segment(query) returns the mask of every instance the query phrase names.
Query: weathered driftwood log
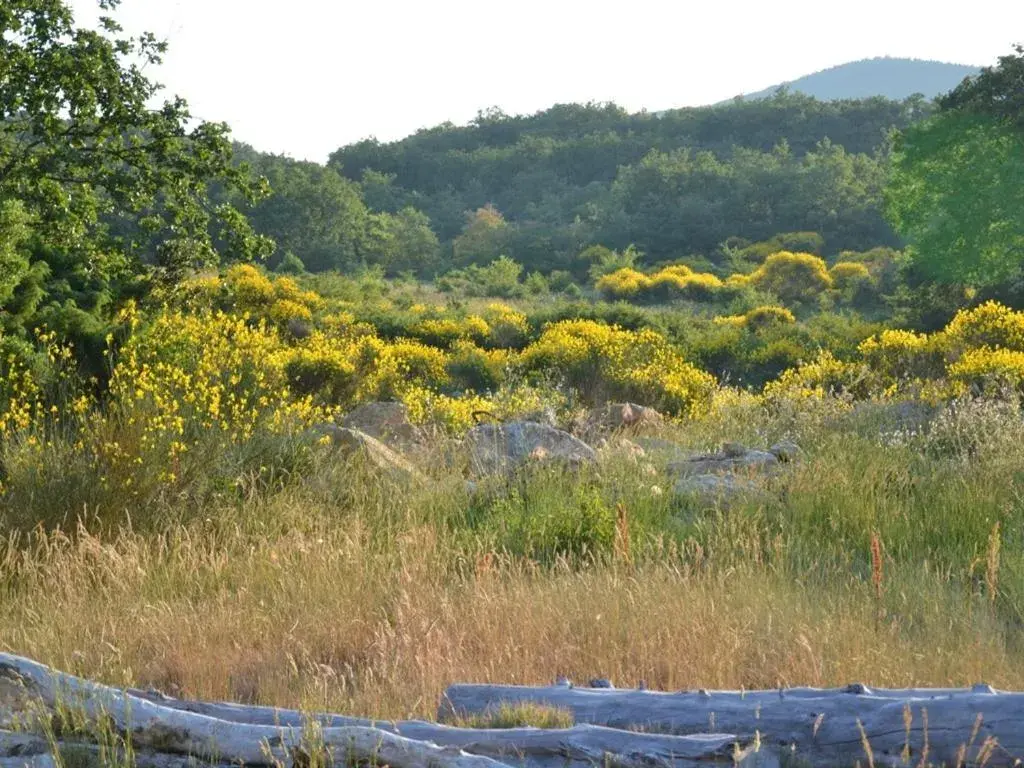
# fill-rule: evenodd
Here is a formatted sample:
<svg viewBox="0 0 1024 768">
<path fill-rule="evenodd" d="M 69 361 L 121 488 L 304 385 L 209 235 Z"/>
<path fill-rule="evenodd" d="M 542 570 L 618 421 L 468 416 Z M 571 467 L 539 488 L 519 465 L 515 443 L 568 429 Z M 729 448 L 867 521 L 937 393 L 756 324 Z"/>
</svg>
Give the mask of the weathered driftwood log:
<svg viewBox="0 0 1024 768">
<path fill-rule="evenodd" d="M 756 692 L 706 691 L 671 693 L 600 688 L 453 685 L 445 692 L 439 714 L 441 721 L 457 715 L 483 714 L 505 704 L 539 703 L 569 710 L 577 722 L 627 729 L 642 729 L 685 735 L 715 730 L 735 734 L 740 743 L 758 735 L 764 748 L 789 753 L 814 765 L 839 765 L 868 760 L 868 749 L 875 764 L 899 764 L 908 758 L 915 765 L 924 753 L 930 763 L 951 765 L 984 757 L 989 765 L 1013 765 L 1024 756 L 1024 693 L 998 693 L 986 685 L 968 689 L 941 689 L 873 690 L 859 684 L 832 690 L 800 689 Z"/>
<path fill-rule="evenodd" d="M 100 765 L 102 756 L 99 745 L 79 740 L 58 739 L 53 743 L 42 737 L 31 733 L 15 732 L 0 730 L 0 765 L 4 768 L 44 768 L 53 763 L 53 751 L 55 747 L 61 752 L 66 766 L 74 754 L 82 754 L 92 758 L 90 764 Z M 147 752 L 134 752 L 133 757 L 134 768 L 195 768 L 189 756 Z M 115 756 L 121 766 L 128 764 L 124 750 L 120 749 Z"/>
<path fill-rule="evenodd" d="M 421 721 L 376 721 L 333 714 L 308 714 L 293 710 L 225 703 L 195 702 L 174 699 L 152 691 L 132 691 L 138 695 L 168 707 L 202 714 L 233 722 L 298 727 L 313 720 L 323 727 L 360 725 L 376 727 L 418 741 L 427 741 L 444 747 L 457 747 L 471 753 L 485 755 L 535 768 L 581 763 L 587 765 L 605 762 L 607 758 L 620 765 L 638 764 L 672 766 L 682 766 L 720 761 L 729 764 L 745 759 L 754 764 L 749 746 L 742 748 L 731 734 L 705 734 L 686 736 L 641 733 L 585 724 L 563 729 L 513 728 L 492 729 L 455 727 Z"/>
<path fill-rule="evenodd" d="M 28 713 L 34 703 L 52 710 L 62 707 L 78 710 L 89 720 L 110 722 L 120 732 L 130 735 L 135 745 L 155 752 L 194 756 L 208 761 L 253 765 L 292 765 L 313 750 L 323 750 L 334 759 L 348 762 L 383 764 L 396 768 L 501 768 L 501 764 L 489 758 L 412 740 L 380 729 L 356 726 L 320 729 L 313 737 L 303 729 L 235 723 L 161 706 L 119 690 L 57 672 L 30 660 L 0 653 L 0 684 L 7 689 L 0 692 L 0 706 L 22 706 Z"/>
<path fill-rule="evenodd" d="M 152 768 L 175 768 L 172 764 L 156 765 L 160 755 L 192 755 L 214 762 L 257 765 L 289 764 L 309 749 L 323 749 L 337 758 L 363 763 L 374 761 L 396 768 L 506 768 L 513 765 L 546 768 L 576 764 L 594 765 L 607 763 L 625 767 L 695 768 L 710 763 L 760 765 L 773 765 L 774 756 L 749 746 L 742 751 L 731 734 L 712 734 L 688 737 L 635 733 L 587 725 L 564 729 L 466 729 L 415 721 L 373 724 L 366 720 L 335 716 L 309 717 L 295 711 L 227 704 L 186 703 L 147 693 L 130 693 L 68 676 L 26 659 L 0 654 L 0 684 L 7 680 L 7 702 L 19 697 L 24 705 L 36 700 L 49 709 L 70 705 L 92 718 L 107 718 L 121 731 L 129 733 L 135 746 L 143 748 Z M 313 740 L 308 737 L 308 725 L 319 721 Z M 12 683 L 22 694 L 11 696 Z"/>
</svg>

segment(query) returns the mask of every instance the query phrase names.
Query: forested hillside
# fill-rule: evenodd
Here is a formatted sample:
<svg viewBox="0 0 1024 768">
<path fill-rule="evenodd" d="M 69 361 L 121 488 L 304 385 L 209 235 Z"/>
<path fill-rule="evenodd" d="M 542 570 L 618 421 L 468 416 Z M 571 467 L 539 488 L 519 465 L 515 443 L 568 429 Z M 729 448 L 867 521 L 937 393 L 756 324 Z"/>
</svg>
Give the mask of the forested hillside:
<svg viewBox="0 0 1024 768">
<path fill-rule="evenodd" d="M 633 115 L 614 105 L 559 105 L 529 117 L 484 112 L 469 126 L 440 125 L 391 144 L 368 140 L 338 149 L 325 168 L 241 149 L 238 154 L 270 179 L 275 194 L 250 213 L 258 230 L 277 239 L 279 261 L 290 250 L 310 269 L 351 268 L 359 264 L 382 264 L 391 275 L 407 269 L 427 274 L 489 261 L 505 253 L 531 271 L 566 270 L 583 247 L 597 243 L 619 250 L 634 245 L 649 263 L 698 255 L 720 260 L 719 244 L 734 236 L 757 242 L 784 231 L 816 231 L 823 236 L 830 252 L 898 244 L 880 209 L 889 133 L 931 114 L 932 105 L 919 99 L 822 102 L 804 95 L 778 95 L 765 101 Z"/>
</svg>

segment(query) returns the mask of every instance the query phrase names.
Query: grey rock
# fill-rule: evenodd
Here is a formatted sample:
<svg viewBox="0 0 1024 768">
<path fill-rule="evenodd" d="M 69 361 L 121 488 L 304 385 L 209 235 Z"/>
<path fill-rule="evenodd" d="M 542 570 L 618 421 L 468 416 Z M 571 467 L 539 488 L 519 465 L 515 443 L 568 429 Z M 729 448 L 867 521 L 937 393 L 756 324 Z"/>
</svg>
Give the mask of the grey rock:
<svg viewBox="0 0 1024 768">
<path fill-rule="evenodd" d="M 660 426 L 664 421 L 663 415 L 655 409 L 634 403 L 609 403 L 589 411 L 578 426 L 577 431 L 585 436 L 591 436 L 627 430 L 632 433 Z"/>
<path fill-rule="evenodd" d="M 475 427 L 466 434 L 463 443 L 468 451 L 473 471 L 483 475 L 506 471 L 531 461 L 542 463 L 559 462 L 575 467 L 596 462 L 596 454 L 593 448 L 572 435 L 549 425 L 524 421 L 518 421 L 505 424 L 486 424 Z"/>
<path fill-rule="evenodd" d="M 424 438 L 423 431 L 409 421 L 407 406 L 399 402 L 368 402 L 360 405 L 344 416 L 341 423 L 343 427 L 356 430 L 376 439 L 394 448 L 406 449 L 422 444 Z"/>
<path fill-rule="evenodd" d="M 767 451 L 749 450 L 741 455 L 729 456 L 724 453 L 700 455 L 668 463 L 667 470 L 671 475 L 679 477 L 720 474 L 737 474 L 770 473 L 777 469 L 780 460 L 773 454 Z"/>
<path fill-rule="evenodd" d="M 605 678 L 596 678 L 589 681 L 589 688 L 594 688 L 613 689 L 614 686 L 610 680 Z"/>
<path fill-rule="evenodd" d="M 787 463 L 794 461 L 799 456 L 800 448 L 795 442 L 786 440 L 787 441 L 781 441 L 773 445 L 769 449 L 769 453 L 773 454 L 780 462 Z"/>
<path fill-rule="evenodd" d="M 332 444 L 345 456 L 363 455 L 369 463 L 378 469 L 404 480 L 424 481 L 426 477 L 406 459 L 375 438 L 357 430 L 330 424 L 325 424 L 314 428 L 314 433 L 328 436 Z"/>
</svg>

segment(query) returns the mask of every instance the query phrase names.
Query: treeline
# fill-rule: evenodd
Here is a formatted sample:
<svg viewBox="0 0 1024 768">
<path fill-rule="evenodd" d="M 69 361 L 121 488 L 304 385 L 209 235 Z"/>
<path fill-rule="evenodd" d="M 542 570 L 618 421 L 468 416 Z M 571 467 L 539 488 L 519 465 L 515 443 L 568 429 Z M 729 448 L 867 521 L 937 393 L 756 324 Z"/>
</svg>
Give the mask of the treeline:
<svg viewBox="0 0 1024 768">
<path fill-rule="evenodd" d="M 274 266 L 290 252 L 312 271 L 379 264 L 392 274 L 408 270 L 427 276 L 509 255 L 529 271 L 566 270 L 580 250 L 597 242 L 619 250 L 634 244 L 651 263 L 700 255 L 714 259 L 720 243 L 733 236 L 757 242 L 784 231 L 819 231 L 831 250 L 862 250 L 899 241 L 881 214 L 881 191 L 885 183 L 889 135 L 932 113 L 933 105 L 917 97 L 898 102 L 881 98 L 827 102 L 782 92 L 767 100 L 632 115 L 614 104 L 559 105 L 531 116 L 509 116 L 493 109 L 466 126 L 443 124 L 390 144 L 368 139 L 337 150 L 325 167 L 239 148 L 236 154 L 268 178 L 275 193 L 248 212 L 256 229 L 279 243 Z"/>
</svg>

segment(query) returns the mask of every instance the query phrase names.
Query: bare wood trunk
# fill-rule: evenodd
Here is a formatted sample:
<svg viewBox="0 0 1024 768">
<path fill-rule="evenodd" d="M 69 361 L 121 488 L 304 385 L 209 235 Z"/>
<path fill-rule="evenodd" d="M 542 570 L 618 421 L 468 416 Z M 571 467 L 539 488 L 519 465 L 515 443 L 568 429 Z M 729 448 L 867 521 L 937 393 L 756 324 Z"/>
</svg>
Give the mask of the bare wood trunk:
<svg viewBox="0 0 1024 768">
<path fill-rule="evenodd" d="M 949 689 L 872 690 L 856 685 L 841 689 L 743 692 L 727 691 L 671 693 L 597 688 L 454 685 L 446 691 L 438 717 L 443 720 L 458 714 L 483 714 L 505 704 L 537 703 L 571 710 L 577 722 L 627 729 L 646 729 L 665 733 L 690 734 L 713 731 L 733 733 L 741 743 L 758 736 L 766 747 L 793 754 L 815 765 L 838 765 L 867 760 L 867 744 L 875 764 L 899 764 L 907 755 L 915 765 L 924 751 L 934 763 L 956 764 L 960 760 L 986 756 L 989 765 L 1013 765 L 1024 753 L 1024 694 L 994 692 L 991 688 Z"/>
<path fill-rule="evenodd" d="M 23 709 L 36 700 L 52 711 L 59 706 L 74 706 L 92 719 L 109 718 L 121 732 L 130 733 L 134 745 L 149 755 L 193 755 L 205 760 L 256 765 L 292 764 L 299 755 L 321 748 L 337 759 L 367 763 L 374 760 L 395 768 L 507 768 L 511 765 L 541 768 L 609 763 L 627 768 L 653 765 L 668 768 L 695 768 L 709 763 L 732 764 L 737 760 L 750 765 L 773 765 L 774 756 L 749 749 L 740 752 L 731 734 L 716 734 L 691 737 L 633 733 L 587 725 L 562 730 L 518 729 L 465 729 L 415 721 L 369 726 L 369 721 L 331 716 L 321 719 L 328 724 L 315 730 L 315 739 L 304 738 L 305 727 L 317 720 L 293 711 L 235 705 L 179 702 L 147 693 L 142 696 L 64 675 L 27 659 L 0 654 L 0 682 L 7 681 L 6 701 L 20 700 Z"/>
<path fill-rule="evenodd" d="M 564 766 L 568 761 L 590 765 L 612 755 L 618 763 L 625 764 L 643 754 L 645 760 L 680 766 L 696 761 L 719 761 L 732 764 L 738 753 L 736 740 L 731 734 L 704 734 L 693 736 L 642 733 L 585 724 L 563 729 L 541 729 L 528 727 L 495 729 L 460 728 L 421 721 L 374 721 L 333 714 L 306 714 L 293 710 L 235 704 L 183 701 L 147 691 L 138 693 L 165 706 L 203 714 L 234 722 L 298 727 L 312 719 L 325 727 L 357 724 L 370 725 L 412 739 L 499 758 L 512 757 L 531 766 Z"/>
</svg>

